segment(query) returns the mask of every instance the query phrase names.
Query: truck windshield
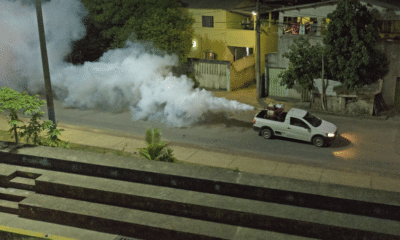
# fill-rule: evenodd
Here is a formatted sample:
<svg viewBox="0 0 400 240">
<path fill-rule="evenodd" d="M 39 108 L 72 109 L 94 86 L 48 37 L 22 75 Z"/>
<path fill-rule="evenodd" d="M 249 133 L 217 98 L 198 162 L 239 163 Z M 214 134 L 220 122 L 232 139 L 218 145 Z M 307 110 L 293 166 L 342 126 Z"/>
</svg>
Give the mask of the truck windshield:
<svg viewBox="0 0 400 240">
<path fill-rule="evenodd" d="M 314 127 L 317 127 L 321 125 L 322 121 L 322 120 L 318 118 L 311 114 L 312 113 L 307 112 L 307 114 L 302 118 L 304 119 Z"/>
</svg>

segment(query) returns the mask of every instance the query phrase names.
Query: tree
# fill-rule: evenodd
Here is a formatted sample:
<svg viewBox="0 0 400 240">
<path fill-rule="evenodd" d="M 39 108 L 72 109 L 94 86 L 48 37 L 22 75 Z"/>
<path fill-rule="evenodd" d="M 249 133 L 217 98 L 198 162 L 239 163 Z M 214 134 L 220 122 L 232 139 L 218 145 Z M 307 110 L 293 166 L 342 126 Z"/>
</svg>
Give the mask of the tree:
<svg viewBox="0 0 400 240">
<path fill-rule="evenodd" d="M 374 17 L 365 6 L 362 6 L 358 0 L 343 0 L 338 3 L 336 10 L 326 16 L 331 20 L 327 27 L 328 32 L 323 41 L 325 45 L 325 55 L 328 62 L 328 70 L 335 80 L 341 82 L 343 86 L 352 91 L 356 88 L 371 84 L 384 77 L 388 72 L 388 68 L 389 62 L 384 53 L 379 51 L 376 47 L 377 42 L 379 38 L 379 32 L 377 23 Z"/>
<path fill-rule="evenodd" d="M 40 107 L 46 102 L 44 100 L 40 101 L 36 98 L 40 95 L 30 96 L 25 92 L 22 94 L 16 91 L 6 87 L 3 87 L 0 91 L 0 112 L 2 112 L 9 109 L 11 120 L 7 122 L 10 124 L 11 128 L 8 132 L 13 133 L 16 141 L 15 145 L 17 146 L 19 142 L 18 137 L 27 137 L 28 144 L 32 139 L 34 144 L 54 146 L 64 146 L 68 147 L 68 144 L 61 143 L 61 141 L 57 139 L 52 140 L 54 136 L 61 135 L 59 131 L 65 131 L 62 129 L 58 129 L 52 128 L 53 124 L 51 121 L 47 121 L 42 124 L 38 122 L 42 116 L 44 112 L 40 111 Z M 18 126 L 22 121 L 18 117 L 18 111 L 24 108 L 24 115 L 32 114 L 31 121 L 28 126 Z M 44 130 L 48 130 L 48 138 L 44 140 L 40 136 L 40 132 Z M 22 132 L 18 132 L 18 129 L 22 129 Z"/>
<path fill-rule="evenodd" d="M 181 62 L 186 62 L 192 45 L 192 38 L 194 34 L 192 27 L 195 20 L 178 7 L 182 6 L 175 0 L 165 0 L 161 1 L 153 0 L 83 0 L 84 5 L 88 8 L 90 17 L 96 28 L 101 29 L 101 33 L 104 38 L 113 40 L 109 48 L 119 48 L 124 47 L 126 40 L 134 40 L 145 41 L 152 41 L 155 47 L 169 54 L 176 53 Z"/>
<path fill-rule="evenodd" d="M 294 40 L 294 44 L 289 47 L 290 51 L 282 56 L 289 59 L 289 66 L 288 70 L 282 72 L 278 75 L 282 80 L 281 85 L 286 85 L 287 88 L 293 88 L 296 81 L 300 85 L 302 89 L 310 91 L 314 89 L 314 79 L 321 78 L 322 68 L 322 59 L 324 48 L 319 44 L 311 45 L 308 38 L 302 36 Z M 329 78 L 329 72 L 323 74 Z M 326 105 L 323 105 L 323 109 L 325 109 Z M 324 86 L 323 82 L 321 86 Z M 322 99 L 325 99 L 324 95 Z M 326 69 L 326 62 L 325 67 Z"/>
<path fill-rule="evenodd" d="M 71 54 L 66 57 L 65 61 L 75 64 L 84 64 L 84 62 L 89 61 L 91 62 L 96 61 L 110 48 L 113 39 L 104 38 L 101 34 L 102 29 L 95 25 L 93 21 L 89 16 L 84 19 L 84 23 L 86 27 L 86 34 L 84 38 L 74 42 Z"/>
</svg>

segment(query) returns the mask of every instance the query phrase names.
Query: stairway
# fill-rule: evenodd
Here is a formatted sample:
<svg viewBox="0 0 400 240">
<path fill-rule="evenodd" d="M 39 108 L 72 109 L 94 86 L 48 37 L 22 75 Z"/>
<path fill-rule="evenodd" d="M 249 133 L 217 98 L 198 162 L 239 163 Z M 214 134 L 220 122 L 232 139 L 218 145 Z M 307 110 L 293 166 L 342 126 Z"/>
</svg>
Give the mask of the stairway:
<svg viewBox="0 0 400 240">
<path fill-rule="evenodd" d="M 18 203 L 20 202 L 29 196 L 35 194 L 35 179 L 39 177 L 39 174 L 32 173 L 19 171 L 15 171 L 0 181 L 0 212 L 1 212 L 19 215 Z"/>
<path fill-rule="evenodd" d="M 240 183 L 235 183 L 235 179 L 230 182 L 211 182 L 208 178 L 225 174 L 224 179 L 232 178 L 233 173 L 220 170 L 208 170 L 206 177 L 193 178 L 149 172 L 141 169 L 128 175 L 136 177 L 136 181 L 121 180 L 63 172 L 58 169 L 66 170 L 64 166 L 54 170 L 47 170 L 1 164 L 0 172 L 0 211 L 15 214 L 21 218 L 118 235 L 123 239 L 135 238 L 146 239 L 220 239 L 289 239 L 336 239 L 400 239 L 399 194 L 381 191 L 309 182 L 302 187 L 302 180 L 281 179 L 279 189 L 268 187 L 275 179 L 262 176 L 252 176 L 240 173 L 244 180 Z M 251 180 L 261 180 L 265 188 L 256 188 Z M 318 188 L 325 189 L 325 196 L 311 193 Z M 99 167 L 96 174 L 105 174 L 109 169 Z M 125 173 L 116 174 L 115 167 L 111 172 L 123 179 Z M 334 196 L 335 191 L 340 193 L 342 197 Z M 215 185 L 218 192 L 211 192 Z M 93 172 L 96 167 L 88 166 Z M 206 192 L 199 188 L 208 187 Z M 288 188 L 295 186 L 297 191 Z M 143 178 L 139 177 L 142 172 Z"/>
</svg>

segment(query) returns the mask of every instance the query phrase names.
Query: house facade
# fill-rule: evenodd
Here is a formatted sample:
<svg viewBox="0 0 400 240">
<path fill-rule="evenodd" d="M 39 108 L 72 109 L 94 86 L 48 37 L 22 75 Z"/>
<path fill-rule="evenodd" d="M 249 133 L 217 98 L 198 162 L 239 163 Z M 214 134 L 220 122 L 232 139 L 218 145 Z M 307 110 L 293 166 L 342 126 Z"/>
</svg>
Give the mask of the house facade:
<svg viewBox="0 0 400 240">
<path fill-rule="evenodd" d="M 195 35 L 194 36 L 192 49 L 188 57 L 193 65 L 195 76 L 201 87 L 212 89 L 217 89 L 229 91 L 241 88 L 254 82 L 256 77 L 256 54 L 258 50 L 256 42 L 255 17 L 251 12 L 237 12 L 225 10 L 230 7 L 225 4 L 224 9 L 220 9 L 217 3 L 206 6 L 199 4 L 189 4 L 184 8 L 195 20 L 193 27 Z M 265 54 L 278 51 L 278 26 L 262 21 L 260 38 L 261 74 L 262 76 L 264 73 Z M 226 1 L 233 8 L 239 6 L 248 1 Z"/>
<path fill-rule="evenodd" d="M 318 43 L 323 45 L 323 37 L 327 30 L 326 26 L 329 22 L 327 15 L 335 10 L 339 0 L 332 0 L 323 2 L 295 6 L 276 9 L 274 11 L 279 11 L 278 46 L 278 52 L 266 54 L 266 68 L 269 91 L 270 96 L 298 99 L 304 101 L 310 101 L 311 97 L 311 93 L 303 91 L 297 84 L 293 89 L 288 89 L 284 86 L 280 86 L 280 80 L 277 75 L 288 68 L 289 60 L 281 55 L 289 51 L 289 46 L 292 45 L 294 40 L 302 35 L 309 36 L 311 45 Z M 378 47 L 385 52 L 390 61 L 389 72 L 382 80 L 381 93 L 386 104 L 400 106 L 400 36 L 400 5 L 395 5 L 387 3 L 383 0 L 360 0 L 361 4 L 365 5 L 376 17 L 379 21 L 381 38 Z M 337 97 L 333 87 L 341 84 L 337 81 L 329 80 L 328 82 L 327 95 Z M 316 79 L 315 84 L 319 92 L 320 90 L 320 79 Z"/>
</svg>

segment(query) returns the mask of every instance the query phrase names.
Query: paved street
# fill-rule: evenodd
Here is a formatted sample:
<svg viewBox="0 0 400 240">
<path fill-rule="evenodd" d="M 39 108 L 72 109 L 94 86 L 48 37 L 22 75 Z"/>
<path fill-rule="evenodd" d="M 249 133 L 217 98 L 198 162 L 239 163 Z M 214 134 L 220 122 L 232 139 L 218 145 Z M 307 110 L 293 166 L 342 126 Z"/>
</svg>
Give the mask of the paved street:
<svg viewBox="0 0 400 240">
<path fill-rule="evenodd" d="M 130 111 L 116 114 L 91 110 L 82 110 L 63 107 L 60 101 L 55 101 L 56 120 L 60 122 L 60 127 L 64 124 L 71 124 L 80 126 L 84 129 L 100 131 L 109 134 L 128 136 L 143 139 L 147 127 L 156 127 L 161 128 L 164 140 L 172 144 L 203 148 L 210 148 L 242 155 L 289 163 L 296 163 L 308 166 L 347 171 L 397 178 L 400 172 L 400 122 L 379 120 L 326 115 L 318 115 L 323 119 L 333 123 L 338 126 L 341 136 L 330 148 L 318 148 L 309 143 L 294 140 L 282 139 L 265 140 L 252 130 L 252 120 L 256 111 L 250 111 L 238 113 L 234 113 L 230 116 L 218 115 L 207 117 L 205 121 L 189 128 L 169 128 L 162 123 L 142 121 L 133 122 L 130 117 Z M 45 105 L 42 110 L 45 112 L 44 119 L 48 119 Z M 6 117 L 6 112 L 1 114 Z"/>
</svg>

